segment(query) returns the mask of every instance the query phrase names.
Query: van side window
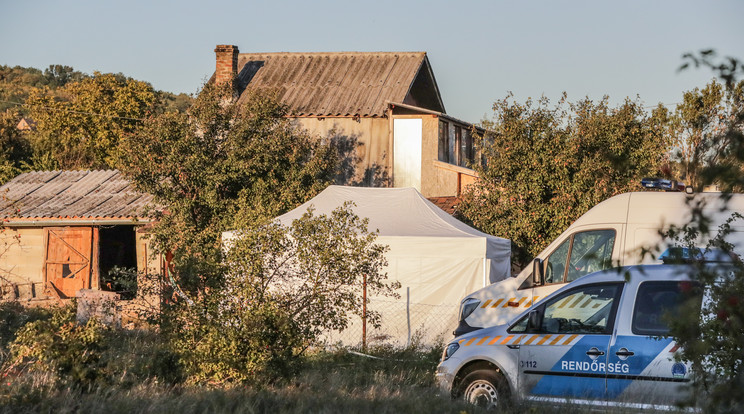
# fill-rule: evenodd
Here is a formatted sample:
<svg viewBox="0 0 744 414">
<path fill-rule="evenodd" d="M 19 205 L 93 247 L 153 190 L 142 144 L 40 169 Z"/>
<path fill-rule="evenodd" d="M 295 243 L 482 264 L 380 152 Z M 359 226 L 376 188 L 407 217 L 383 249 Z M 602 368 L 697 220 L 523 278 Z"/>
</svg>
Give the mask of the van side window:
<svg viewBox="0 0 744 414">
<path fill-rule="evenodd" d="M 584 275 L 612 267 L 612 254 L 615 238 L 615 230 L 598 230 L 578 233 L 574 235 L 566 281 L 569 282 L 573 281 Z"/>
<path fill-rule="evenodd" d="M 666 336 L 669 332 L 669 320 L 679 313 L 680 307 L 689 296 L 699 304 L 702 296 L 697 294 L 701 290 L 688 288 L 683 290 L 692 292 L 692 296 L 682 293 L 681 285 L 698 286 L 692 282 L 660 281 L 662 282 L 645 282 L 640 284 L 636 298 L 632 320 L 632 332 L 637 335 Z"/>
</svg>

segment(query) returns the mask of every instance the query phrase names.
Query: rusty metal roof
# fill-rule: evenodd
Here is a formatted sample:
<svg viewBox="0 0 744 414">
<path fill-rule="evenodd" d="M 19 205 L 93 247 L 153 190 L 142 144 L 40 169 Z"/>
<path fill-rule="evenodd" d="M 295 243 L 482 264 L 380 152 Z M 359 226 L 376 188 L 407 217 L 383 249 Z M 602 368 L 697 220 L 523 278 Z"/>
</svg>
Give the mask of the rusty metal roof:
<svg viewBox="0 0 744 414">
<path fill-rule="evenodd" d="M 409 95 L 418 77 L 426 79 L 437 108 L 443 110 L 439 93 L 425 52 L 338 52 L 334 53 L 244 53 L 238 54 L 238 88 L 241 93 L 240 101 L 245 100 L 251 91 L 266 91 L 276 93 L 280 101 L 289 106 L 293 116 L 345 116 L 376 117 L 384 115 L 388 102 L 412 102 Z"/>
<path fill-rule="evenodd" d="M 152 203 L 152 195 L 137 192 L 131 183 L 117 170 L 97 170 L 93 171 L 44 171 L 23 173 L 0 187 L 0 218 L 7 219 L 131 219 L 144 217 L 144 208 Z"/>
</svg>

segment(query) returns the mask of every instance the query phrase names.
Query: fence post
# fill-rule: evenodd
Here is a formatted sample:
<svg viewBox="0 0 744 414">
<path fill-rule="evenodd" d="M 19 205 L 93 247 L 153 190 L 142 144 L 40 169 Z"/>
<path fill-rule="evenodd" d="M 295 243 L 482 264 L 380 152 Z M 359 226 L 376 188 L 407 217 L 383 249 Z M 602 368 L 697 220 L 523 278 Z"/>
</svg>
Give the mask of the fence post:
<svg viewBox="0 0 744 414">
<path fill-rule="evenodd" d="M 411 333 L 410 314 L 410 287 L 407 287 L 406 305 L 407 327 L 407 331 L 408 331 L 406 347 L 410 346 Z"/>
<path fill-rule="evenodd" d="M 366 352 L 366 334 L 367 312 L 367 278 L 366 273 L 363 278 L 363 301 L 362 324 L 362 349 Z"/>
</svg>

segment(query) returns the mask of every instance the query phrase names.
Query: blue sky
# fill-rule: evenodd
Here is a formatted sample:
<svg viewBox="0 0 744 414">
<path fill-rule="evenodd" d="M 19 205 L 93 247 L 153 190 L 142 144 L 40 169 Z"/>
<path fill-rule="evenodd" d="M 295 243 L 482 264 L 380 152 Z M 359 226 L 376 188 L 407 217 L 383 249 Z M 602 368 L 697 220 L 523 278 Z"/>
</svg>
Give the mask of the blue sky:
<svg viewBox="0 0 744 414">
<path fill-rule="evenodd" d="M 744 0 L 704 1 L 465 1 L 456 2 L 436 1 L 283 1 L 259 2 L 222 0 L 200 1 L 131 0 L 123 1 L 87 0 L 49 1 L 37 0 L 0 0 L 0 64 L 45 68 L 52 64 L 65 64 L 84 72 L 118 72 L 152 83 L 155 88 L 173 92 L 194 93 L 214 70 L 214 45 L 235 43 L 242 52 L 315 51 L 427 51 L 448 114 L 475 123 L 491 113 L 491 104 L 511 91 L 519 101 L 544 95 L 555 102 L 565 90 L 572 101 L 585 97 L 596 99 L 609 94 L 612 103 L 639 96 L 646 105 L 679 103 L 683 91 L 705 85 L 713 75 L 707 70 L 677 72 L 683 53 L 713 47 L 721 54 L 744 59 Z"/>
</svg>

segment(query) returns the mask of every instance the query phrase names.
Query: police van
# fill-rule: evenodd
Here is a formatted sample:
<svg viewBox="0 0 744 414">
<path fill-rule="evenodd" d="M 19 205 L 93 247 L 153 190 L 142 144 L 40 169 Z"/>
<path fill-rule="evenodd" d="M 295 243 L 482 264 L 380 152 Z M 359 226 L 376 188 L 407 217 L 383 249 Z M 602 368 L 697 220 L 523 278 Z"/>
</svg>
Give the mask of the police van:
<svg viewBox="0 0 744 414">
<path fill-rule="evenodd" d="M 684 385 L 690 381 L 690 365 L 673 359 L 678 347 L 672 338 L 666 336 L 669 331 L 667 319 L 695 289 L 691 289 L 694 265 L 640 265 L 597 272 L 566 285 L 530 308 L 510 323 L 475 331 L 456 338 L 446 347 L 436 373 L 437 381 L 441 389 L 453 396 L 481 406 L 496 406 L 502 401 L 513 398 L 563 403 L 567 401 L 582 404 L 620 404 L 644 408 L 661 408 L 672 405 L 684 395 Z M 710 265 L 725 269 L 726 264 Z"/>
<path fill-rule="evenodd" d="M 614 267 L 642 264 L 660 263 L 658 252 L 664 252 L 668 241 L 662 238 L 660 231 L 675 226 L 680 227 L 690 222 L 694 211 L 699 210 L 708 220 L 712 231 L 731 218 L 733 212 L 744 213 L 744 194 L 701 193 L 691 194 L 682 193 L 636 192 L 618 195 L 600 203 L 581 216 L 537 256 L 532 265 L 522 270 L 518 275 L 496 282 L 468 295 L 461 301 L 458 318 L 459 322 L 454 331 L 455 336 L 486 327 L 505 323 L 557 289 L 590 273 Z M 734 251 L 744 250 L 744 222 L 740 220 L 732 223 L 730 237 L 726 240 L 734 244 Z M 657 254 L 643 254 L 643 249 L 658 247 Z M 701 246 L 706 245 L 706 240 L 699 240 Z"/>
</svg>

